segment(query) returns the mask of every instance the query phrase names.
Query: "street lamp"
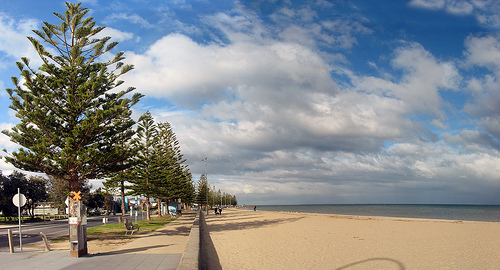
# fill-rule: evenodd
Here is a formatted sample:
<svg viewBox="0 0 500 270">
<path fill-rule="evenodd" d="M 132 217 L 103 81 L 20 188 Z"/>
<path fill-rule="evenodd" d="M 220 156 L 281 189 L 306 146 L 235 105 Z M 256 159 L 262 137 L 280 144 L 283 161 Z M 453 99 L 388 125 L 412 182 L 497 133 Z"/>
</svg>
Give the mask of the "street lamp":
<svg viewBox="0 0 500 270">
<path fill-rule="evenodd" d="M 208 205 L 209 195 L 209 188 L 208 183 L 207 166 L 207 157 L 202 160 L 203 161 L 205 161 L 205 176 L 207 191 L 207 199 L 206 197 L 207 203 L 207 216 L 209 213 Z"/>
</svg>

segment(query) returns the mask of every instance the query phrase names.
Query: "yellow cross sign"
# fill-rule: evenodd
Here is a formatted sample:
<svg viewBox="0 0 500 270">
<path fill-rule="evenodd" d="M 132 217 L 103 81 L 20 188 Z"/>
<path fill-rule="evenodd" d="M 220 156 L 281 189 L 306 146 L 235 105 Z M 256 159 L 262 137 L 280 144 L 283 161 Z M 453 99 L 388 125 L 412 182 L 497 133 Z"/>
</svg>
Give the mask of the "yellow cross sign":
<svg viewBox="0 0 500 270">
<path fill-rule="evenodd" d="M 73 199 L 75 201 L 79 201 L 81 198 L 80 193 L 81 195 L 81 191 L 77 191 L 79 192 L 72 192 L 74 196 Z"/>
</svg>

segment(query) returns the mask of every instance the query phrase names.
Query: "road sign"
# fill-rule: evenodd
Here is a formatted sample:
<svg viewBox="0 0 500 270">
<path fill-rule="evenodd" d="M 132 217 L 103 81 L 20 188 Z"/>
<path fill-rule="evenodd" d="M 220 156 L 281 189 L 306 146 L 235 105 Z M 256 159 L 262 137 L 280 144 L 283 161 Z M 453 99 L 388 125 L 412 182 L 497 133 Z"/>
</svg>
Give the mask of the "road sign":
<svg viewBox="0 0 500 270">
<path fill-rule="evenodd" d="M 73 196 L 74 194 L 73 200 L 75 201 L 79 201 L 81 198 L 81 191 L 77 191 L 79 192 L 72 192 Z"/>
<path fill-rule="evenodd" d="M 22 241 L 21 222 L 21 207 L 25 205 L 26 203 L 26 197 L 22 194 L 20 192 L 20 188 L 18 188 L 18 192 L 17 194 L 13 196 L 12 201 L 13 199 L 13 203 L 18 209 L 18 213 L 19 229 L 19 233 L 20 249 L 22 252 Z"/>
<path fill-rule="evenodd" d="M 17 194 L 13 196 L 12 200 L 15 206 L 17 207 L 21 207 L 25 205 L 26 203 L 26 197 L 22 194 Z"/>
</svg>

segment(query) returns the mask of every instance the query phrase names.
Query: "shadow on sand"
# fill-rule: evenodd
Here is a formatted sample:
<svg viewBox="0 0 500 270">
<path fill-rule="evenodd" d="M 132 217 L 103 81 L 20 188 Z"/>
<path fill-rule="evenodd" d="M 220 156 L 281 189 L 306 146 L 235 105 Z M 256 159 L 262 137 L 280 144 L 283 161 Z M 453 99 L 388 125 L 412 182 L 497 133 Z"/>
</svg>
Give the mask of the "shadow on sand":
<svg viewBox="0 0 500 270">
<path fill-rule="evenodd" d="M 304 218 L 299 216 L 297 217 L 284 218 L 272 219 L 256 220 L 257 215 L 248 215 L 248 217 L 244 215 L 231 215 L 233 216 L 212 218 L 211 217 L 210 222 L 216 222 L 219 220 L 223 222 L 217 224 L 209 225 L 209 230 L 212 232 L 234 230 L 241 230 L 257 228 L 276 225 L 285 223 L 294 222 Z"/>
</svg>

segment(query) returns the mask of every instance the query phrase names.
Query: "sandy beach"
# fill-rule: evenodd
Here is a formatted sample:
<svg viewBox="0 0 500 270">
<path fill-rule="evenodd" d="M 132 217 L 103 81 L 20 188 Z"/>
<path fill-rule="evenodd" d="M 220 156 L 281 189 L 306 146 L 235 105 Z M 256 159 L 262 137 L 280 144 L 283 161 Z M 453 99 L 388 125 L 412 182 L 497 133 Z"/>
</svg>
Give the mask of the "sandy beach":
<svg viewBox="0 0 500 270">
<path fill-rule="evenodd" d="M 207 227 L 222 269 L 500 269 L 500 223 L 396 218 L 344 216 L 315 214 L 266 212 L 236 209 L 223 210 L 222 216 L 211 213 L 206 217 Z"/>
</svg>

